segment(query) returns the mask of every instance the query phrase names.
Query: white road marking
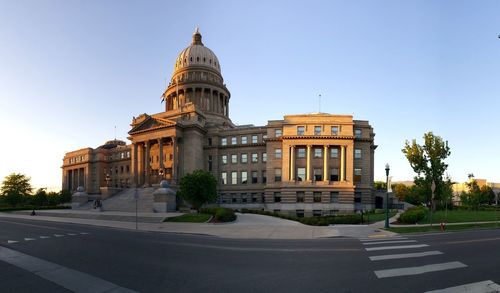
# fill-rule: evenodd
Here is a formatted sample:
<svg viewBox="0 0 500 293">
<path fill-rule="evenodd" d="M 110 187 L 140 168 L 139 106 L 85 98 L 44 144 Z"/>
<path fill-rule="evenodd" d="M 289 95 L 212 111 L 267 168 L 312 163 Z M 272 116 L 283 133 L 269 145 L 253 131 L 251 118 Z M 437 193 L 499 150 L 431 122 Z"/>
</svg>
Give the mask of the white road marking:
<svg viewBox="0 0 500 293">
<path fill-rule="evenodd" d="M 33 241 L 37 239 L 34 238 L 24 238 L 25 241 Z"/>
<path fill-rule="evenodd" d="M 430 272 L 446 270 L 453 269 L 464 268 L 468 266 L 460 262 L 455 261 L 455 262 L 442 263 L 413 267 L 399 268 L 383 270 L 375 271 L 376 276 L 379 278 L 395 277 L 400 276 L 416 275 Z"/>
<path fill-rule="evenodd" d="M 401 243 L 405 243 L 418 242 L 415 240 L 398 240 L 394 241 L 390 241 L 374 242 L 366 242 L 362 244 L 364 245 L 371 245 L 384 244 Z"/>
<path fill-rule="evenodd" d="M 49 236 L 40 236 L 39 238 L 43 239 L 47 239 L 51 237 Z"/>
<path fill-rule="evenodd" d="M 67 235 L 72 236 L 76 235 L 78 234 L 71 233 L 67 233 Z"/>
<path fill-rule="evenodd" d="M 430 245 L 424 244 L 417 244 L 415 245 L 407 245 L 393 246 L 389 246 L 375 247 L 365 248 L 366 251 L 387 250 L 396 249 L 400 249 L 417 248 L 426 247 Z"/>
<path fill-rule="evenodd" d="M 0 260 L 8 263 L 30 272 L 38 276 L 74 292 L 137 292 L 127 288 L 121 287 L 116 284 L 110 282 L 91 275 L 55 264 L 17 251 L 0 246 Z"/>
<path fill-rule="evenodd" d="M 55 237 L 62 237 L 66 235 L 57 234 L 54 234 Z"/>
<path fill-rule="evenodd" d="M 398 240 L 402 240 L 407 239 L 407 238 L 399 236 L 392 236 L 394 237 L 382 238 L 364 238 L 358 239 L 362 242 L 380 241 L 385 241 Z"/>
<path fill-rule="evenodd" d="M 394 259 L 411 258 L 422 257 L 434 255 L 438 255 L 443 254 L 442 252 L 438 251 L 428 251 L 426 252 L 413 253 L 399 254 L 381 255 L 368 257 L 370 258 L 369 259 L 373 261 L 384 260 Z"/>
<path fill-rule="evenodd" d="M 7 243 L 10 244 L 17 243 L 20 241 L 8 240 Z"/>
<path fill-rule="evenodd" d="M 485 293 L 500 292 L 500 285 L 497 284 L 490 280 L 480 282 L 461 285 L 459 286 L 446 288 L 444 289 L 428 291 L 425 293 L 458 293 L 462 292 Z"/>
<path fill-rule="evenodd" d="M 87 235 L 91 233 L 83 232 L 78 233 L 82 235 Z"/>
</svg>

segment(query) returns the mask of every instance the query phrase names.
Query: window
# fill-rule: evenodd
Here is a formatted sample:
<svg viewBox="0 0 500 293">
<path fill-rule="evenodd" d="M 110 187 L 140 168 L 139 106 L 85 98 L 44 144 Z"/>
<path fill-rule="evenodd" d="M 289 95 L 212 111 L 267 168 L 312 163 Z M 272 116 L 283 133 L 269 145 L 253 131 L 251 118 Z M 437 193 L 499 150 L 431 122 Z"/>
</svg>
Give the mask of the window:
<svg viewBox="0 0 500 293">
<path fill-rule="evenodd" d="M 362 154 L 361 149 L 355 149 L 354 156 L 355 159 L 360 159 L 362 158 Z"/>
<path fill-rule="evenodd" d="M 275 137 L 277 137 L 277 138 L 282 136 L 282 129 L 275 129 Z"/>
<path fill-rule="evenodd" d="M 297 126 L 297 135 L 300 135 L 301 136 L 305 134 L 305 126 Z"/>
<path fill-rule="evenodd" d="M 315 126 L 314 129 L 314 135 L 320 135 L 322 131 L 322 127 L 320 126 Z"/>
<path fill-rule="evenodd" d="M 237 173 L 238 172 L 235 171 L 231 172 L 231 184 L 237 184 Z"/>
<path fill-rule="evenodd" d="M 263 134 L 262 140 L 263 139 L 264 140 L 268 138 L 267 134 Z"/>
<path fill-rule="evenodd" d="M 273 196 L 274 198 L 274 202 L 281 202 L 281 192 L 274 192 Z"/>
<path fill-rule="evenodd" d="M 282 150 L 280 149 L 275 149 L 275 158 L 282 158 Z"/>
<path fill-rule="evenodd" d="M 241 193 L 241 197 L 242 203 L 247 203 L 247 193 Z"/>
<path fill-rule="evenodd" d="M 236 154 L 232 154 L 231 157 L 231 162 L 234 164 L 238 163 L 237 162 L 237 155 Z"/>
<path fill-rule="evenodd" d="M 322 211 L 320 210 L 313 210 L 313 216 L 316 217 L 321 217 L 322 213 Z"/>
<path fill-rule="evenodd" d="M 130 158 L 130 151 L 127 151 L 126 156 L 128 158 Z"/>
<path fill-rule="evenodd" d="M 359 182 L 361 181 L 362 169 L 360 168 L 355 168 L 354 171 L 354 182 Z"/>
<path fill-rule="evenodd" d="M 334 135 L 338 135 L 338 130 L 339 130 L 338 126 L 332 126 L 331 129 L 331 134 Z"/>
<path fill-rule="evenodd" d="M 252 171 L 251 174 L 252 178 L 251 176 L 251 183 L 256 184 L 254 183 L 258 183 L 258 180 L 257 175 L 258 177 L 257 171 Z"/>
<path fill-rule="evenodd" d="M 296 193 L 296 200 L 299 204 L 299 202 L 304 202 L 305 194 L 305 192 L 303 191 L 299 191 L 297 192 Z"/>
<path fill-rule="evenodd" d="M 243 144 L 247 144 L 248 143 L 247 138 L 248 140 L 247 136 L 242 136 L 241 139 L 241 143 Z"/>
<path fill-rule="evenodd" d="M 301 218 L 305 217 L 304 216 L 304 210 L 296 210 L 296 217 Z"/>
<path fill-rule="evenodd" d="M 212 171 L 212 155 L 209 155 L 208 158 L 208 171 Z"/>
<path fill-rule="evenodd" d="M 298 148 L 297 151 L 297 157 L 300 158 L 305 158 L 306 154 L 306 149 L 304 148 Z"/>
<path fill-rule="evenodd" d="M 222 155 L 221 157 L 221 161 L 223 165 L 227 164 L 227 159 L 228 159 L 227 155 Z"/>
<path fill-rule="evenodd" d="M 282 172 L 281 172 L 282 170 L 280 168 L 276 168 L 275 171 L 275 182 L 281 182 L 282 176 Z"/>
<path fill-rule="evenodd" d="M 333 158 L 338 158 L 339 149 L 337 148 L 331 148 L 330 151 L 330 157 Z"/>
<path fill-rule="evenodd" d="M 221 144 L 222 146 L 226 146 L 227 144 L 227 138 L 221 138 Z"/>
<path fill-rule="evenodd" d="M 208 138 L 208 146 L 212 146 L 212 138 Z"/>
<path fill-rule="evenodd" d="M 313 201 L 317 203 L 320 202 L 321 202 L 321 200 L 322 192 L 313 192 Z"/>
<path fill-rule="evenodd" d="M 316 168 L 313 170 L 314 174 L 314 180 L 317 181 L 321 181 L 323 176 L 322 175 L 322 169 L 320 168 Z"/>
<path fill-rule="evenodd" d="M 247 171 L 241 171 L 241 184 L 247 184 L 247 179 L 248 181 L 247 175 Z"/>
<path fill-rule="evenodd" d="M 362 133 L 361 129 L 355 129 L 354 134 L 355 138 L 361 138 L 362 134 Z"/>
<path fill-rule="evenodd" d="M 252 143 L 258 143 L 258 136 L 256 135 L 252 135 Z"/>
<path fill-rule="evenodd" d="M 231 143 L 232 145 L 236 145 L 237 143 L 237 137 L 231 137 Z"/>
<path fill-rule="evenodd" d="M 297 180 L 300 181 L 305 181 L 306 179 L 306 168 L 297 168 Z"/>
<path fill-rule="evenodd" d="M 246 154 L 241 154 L 241 163 L 247 163 L 248 161 L 248 154 L 244 153 Z"/>
<path fill-rule="evenodd" d="M 126 165 L 126 173 L 129 173 L 130 171 L 129 165 Z"/>
<path fill-rule="evenodd" d="M 226 185 L 227 183 L 227 172 L 222 172 L 221 175 L 221 183 L 222 185 Z"/>
<path fill-rule="evenodd" d="M 251 199 L 252 203 L 256 203 L 257 201 L 257 193 L 251 193 Z"/>
<path fill-rule="evenodd" d="M 232 193 L 230 194 L 232 203 L 236 203 L 237 201 L 237 197 L 236 193 Z"/>
<path fill-rule="evenodd" d="M 262 153 L 262 162 L 267 162 L 267 153 Z"/>
<path fill-rule="evenodd" d="M 330 169 L 330 181 L 339 181 L 339 169 L 337 168 L 334 168 Z"/>
<path fill-rule="evenodd" d="M 258 154 L 256 153 L 252 153 L 251 158 L 252 163 L 257 163 L 258 161 Z"/>
<path fill-rule="evenodd" d="M 261 172 L 262 176 L 262 183 L 266 183 L 267 181 L 266 173 L 268 173 L 264 170 Z"/>
<path fill-rule="evenodd" d="M 314 158 L 321 158 L 322 156 L 322 149 L 320 148 L 314 148 Z"/>
<path fill-rule="evenodd" d="M 362 193 L 360 192 L 355 192 L 354 201 L 356 203 L 361 203 L 362 201 Z"/>
<path fill-rule="evenodd" d="M 338 203 L 339 193 L 338 191 L 332 191 L 334 192 L 330 192 L 330 202 L 333 203 Z"/>
</svg>

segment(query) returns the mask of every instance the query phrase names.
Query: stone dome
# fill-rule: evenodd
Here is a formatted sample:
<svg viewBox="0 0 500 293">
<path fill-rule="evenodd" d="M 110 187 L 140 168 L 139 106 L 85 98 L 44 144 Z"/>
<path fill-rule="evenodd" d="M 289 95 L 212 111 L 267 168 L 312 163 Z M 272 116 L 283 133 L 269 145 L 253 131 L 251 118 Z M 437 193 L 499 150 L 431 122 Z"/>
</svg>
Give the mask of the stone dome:
<svg viewBox="0 0 500 293">
<path fill-rule="evenodd" d="M 202 37 L 197 27 L 193 35 L 193 39 L 191 45 L 181 51 L 176 60 L 174 67 L 174 76 L 180 71 L 189 67 L 204 67 L 208 69 L 212 69 L 221 75 L 220 65 L 217 57 L 213 51 L 203 45 L 202 41 Z"/>
</svg>

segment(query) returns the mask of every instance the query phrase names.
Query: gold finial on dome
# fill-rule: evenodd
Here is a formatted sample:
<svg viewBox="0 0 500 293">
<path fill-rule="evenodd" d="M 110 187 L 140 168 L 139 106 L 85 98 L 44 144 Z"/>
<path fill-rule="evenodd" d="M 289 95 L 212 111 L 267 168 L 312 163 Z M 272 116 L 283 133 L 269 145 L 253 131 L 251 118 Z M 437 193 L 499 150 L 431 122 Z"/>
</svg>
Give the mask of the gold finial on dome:
<svg viewBox="0 0 500 293">
<path fill-rule="evenodd" d="M 201 45 L 203 46 L 201 33 L 199 31 L 199 27 L 196 27 L 195 32 L 193 34 L 193 38 L 192 45 Z"/>
</svg>

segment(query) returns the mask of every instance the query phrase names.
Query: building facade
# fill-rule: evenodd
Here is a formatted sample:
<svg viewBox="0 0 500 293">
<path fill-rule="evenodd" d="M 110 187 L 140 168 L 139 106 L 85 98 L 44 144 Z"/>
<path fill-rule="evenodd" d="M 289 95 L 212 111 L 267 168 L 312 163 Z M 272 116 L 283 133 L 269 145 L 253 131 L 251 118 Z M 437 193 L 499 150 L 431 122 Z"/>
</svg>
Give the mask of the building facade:
<svg viewBox="0 0 500 293">
<path fill-rule="evenodd" d="M 356 120 L 350 115 L 337 115 L 322 113 L 284 116 L 282 120 L 270 120 L 266 126 L 243 125 L 238 127 L 229 119 L 229 103 L 231 96 L 222 77 L 219 60 L 213 52 L 203 45 L 201 34 L 196 29 L 191 45 L 182 51 L 175 61 L 174 70 L 170 83 L 162 96 L 164 111 L 153 115 L 143 114 L 133 118 L 129 135 L 130 145 L 122 141 L 113 140 L 95 149 L 87 148 L 67 153 L 63 160 L 63 189 L 75 190 L 82 185 L 88 193 L 99 193 L 101 187 L 107 186 L 121 188 L 158 184 L 160 180 L 167 179 L 175 187 L 183 175 L 198 169 L 210 171 L 218 180 L 219 204 L 233 208 L 258 208 L 301 216 L 306 215 L 322 215 L 370 209 L 374 207 L 374 132 L 368 121 Z"/>
</svg>

